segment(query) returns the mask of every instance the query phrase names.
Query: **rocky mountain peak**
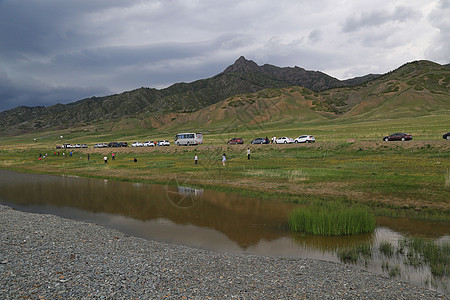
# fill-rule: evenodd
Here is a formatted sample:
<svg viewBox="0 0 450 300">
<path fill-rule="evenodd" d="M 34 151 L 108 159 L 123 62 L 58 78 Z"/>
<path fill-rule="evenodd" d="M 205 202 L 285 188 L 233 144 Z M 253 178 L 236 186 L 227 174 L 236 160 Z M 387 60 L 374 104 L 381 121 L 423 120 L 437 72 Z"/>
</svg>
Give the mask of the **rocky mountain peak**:
<svg viewBox="0 0 450 300">
<path fill-rule="evenodd" d="M 240 56 L 234 63 L 234 64 L 227 67 L 223 73 L 242 72 L 263 72 L 260 68 L 255 62 L 251 60 L 247 60 L 244 56 Z"/>
</svg>

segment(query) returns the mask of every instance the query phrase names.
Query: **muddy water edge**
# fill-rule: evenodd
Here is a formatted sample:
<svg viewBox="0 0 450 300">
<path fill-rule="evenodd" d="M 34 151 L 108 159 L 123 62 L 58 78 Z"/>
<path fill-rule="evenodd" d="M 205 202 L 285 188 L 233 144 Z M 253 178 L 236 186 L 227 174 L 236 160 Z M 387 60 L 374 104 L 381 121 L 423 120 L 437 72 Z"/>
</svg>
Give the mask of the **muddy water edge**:
<svg viewBox="0 0 450 300">
<path fill-rule="evenodd" d="M 0 203 L 22 211 L 51 214 L 78 220 L 91 222 L 116 229 L 133 236 L 159 241 L 224 252 L 285 257 L 301 257 L 355 264 L 370 271 L 400 278 L 413 284 L 437 290 L 447 295 L 450 294 L 449 278 L 445 276 L 433 276 L 428 264 L 411 265 L 406 255 L 399 253 L 401 243 L 405 238 L 418 237 L 429 239 L 441 244 L 450 242 L 450 224 L 412 220 L 401 218 L 377 217 L 377 230 L 371 234 L 341 237 L 321 237 L 291 233 L 287 227 L 287 217 L 290 211 L 300 205 L 272 200 L 253 198 L 233 193 L 227 193 L 177 185 L 161 185 L 124 182 L 63 176 L 40 175 L 0 170 Z M 356 259 L 347 260 L 343 254 L 347 249 L 370 249 L 357 253 Z M 389 256 L 379 250 L 381 244 L 392 244 L 393 254 Z"/>
</svg>

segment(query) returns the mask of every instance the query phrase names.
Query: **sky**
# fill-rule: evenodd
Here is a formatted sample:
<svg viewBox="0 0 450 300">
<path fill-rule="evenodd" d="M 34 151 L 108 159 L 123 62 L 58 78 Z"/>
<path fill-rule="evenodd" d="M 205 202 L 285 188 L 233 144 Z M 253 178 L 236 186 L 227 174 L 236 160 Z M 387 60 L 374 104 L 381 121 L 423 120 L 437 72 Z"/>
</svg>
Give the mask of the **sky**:
<svg viewBox="0 0 450 300">
<path fill-rule="evenodd" d="M 211 77 L 221 72 L 242 55 L 260 65 L 269 64 L 281 67 L 300 67 L 323 72 L 339 79 L 346 79 L 371 73 L 387 73 L 410 61 L 425 59 L 442 64 L 450 64 L 450 0 L 260 0 L 163 0 L 159 1 L 119 0 L 0 0 L 0 111 L 20 106 L 48 106 L 58 103 L 67 103 L 94 96 L 104 96 L 144 87 L 161 89 L 178 82 L 188 82 Z"/>
</svg>

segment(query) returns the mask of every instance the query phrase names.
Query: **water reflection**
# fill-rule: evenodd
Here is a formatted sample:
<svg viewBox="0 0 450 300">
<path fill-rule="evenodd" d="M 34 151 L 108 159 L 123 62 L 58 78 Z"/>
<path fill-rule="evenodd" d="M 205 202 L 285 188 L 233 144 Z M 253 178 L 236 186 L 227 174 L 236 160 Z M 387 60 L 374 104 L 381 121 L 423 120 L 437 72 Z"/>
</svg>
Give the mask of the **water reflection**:
<svg viewBox="0 0 450 300">
<path fill-rule="evenodd" d="M 225 193 L 184 186 L 168 186 L 77 178 L 29 174 L 0 170 L 0 203 L 8 205 L 24 211 L 55 214 L 63 217 L 92 222 L 116 229 L 128 234 L 148 239 L 225 252 L 288 257 L 299 257 L 320 259 L 339 262 L 336 254 L 339 249 L 369 245 L 375 250 L 381 241 L 397 242 L 405 234 L 419 235 L 449 241 L 450 226 L 447 224 L 387 218 L 379 218 L 376 222 L 380 225 L 375 233 L 341 237 L 321 237 L 309 235 L 293 234 L 287 230 L 287 215 L 298 205 L 246 197 L 231 193 Z M 429 271 L 416 273 L 411 270 L 405 279 L 415 284 L 430 287 Z M 385 272 L 382 268 L 383 259 L 375 257 L 366 266 L 369 270 L 380 273 Z M 448 289 L 448 282 L 436 287 L 441 291 Z"/>
</svg>

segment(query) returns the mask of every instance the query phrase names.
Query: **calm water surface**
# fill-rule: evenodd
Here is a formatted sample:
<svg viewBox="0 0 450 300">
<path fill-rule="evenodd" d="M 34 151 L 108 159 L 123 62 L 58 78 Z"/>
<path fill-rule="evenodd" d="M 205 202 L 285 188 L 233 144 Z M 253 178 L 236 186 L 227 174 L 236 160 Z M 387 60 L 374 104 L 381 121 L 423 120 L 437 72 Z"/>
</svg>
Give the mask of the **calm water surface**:
<svg viewBox="0 0 450 300">
<path fill-rule="evenodd" d="M 371 259 L 359 262 L 359 266 L 375 273 L 388 273 L 381 266 L 388 261 L 391 266 L 399 265 L 402 269 L 401 278 L 414 284 L 438 290 L 449 295 L 449 278 L 437 279 L 432 277 L 427 267 L 416 269 L 404 265 L 401 259 L 393 258 L 389 260 L 382 256 L 377 249 L 380 242 L 389 242 L 396 246 L 398 240 L 406 236 L 420 236 L 446 242 L 450 242 L 450 225 L 447 224 L 395 218 L 377 218 L 377 230 L 372 234 L 365 234 L 348 237 L 322 237 L 294 234 L 287 229 L 287 215 L 297 205 L 242 196 L 237 194 L 212 191 L 181 186 L 144 184 L 72 177 L 29 174 L 0 170 L 0 203 L 22 211 L 53 214 L 67 218 L 91 222 L 119 230 L 130 235 L 148 239 L 223 252 L 286 257 L 312 258 L 340 262 L 336 253 L 340 250 L 352 246 L 371 245 L 374 250 Z"/>
</svg>

